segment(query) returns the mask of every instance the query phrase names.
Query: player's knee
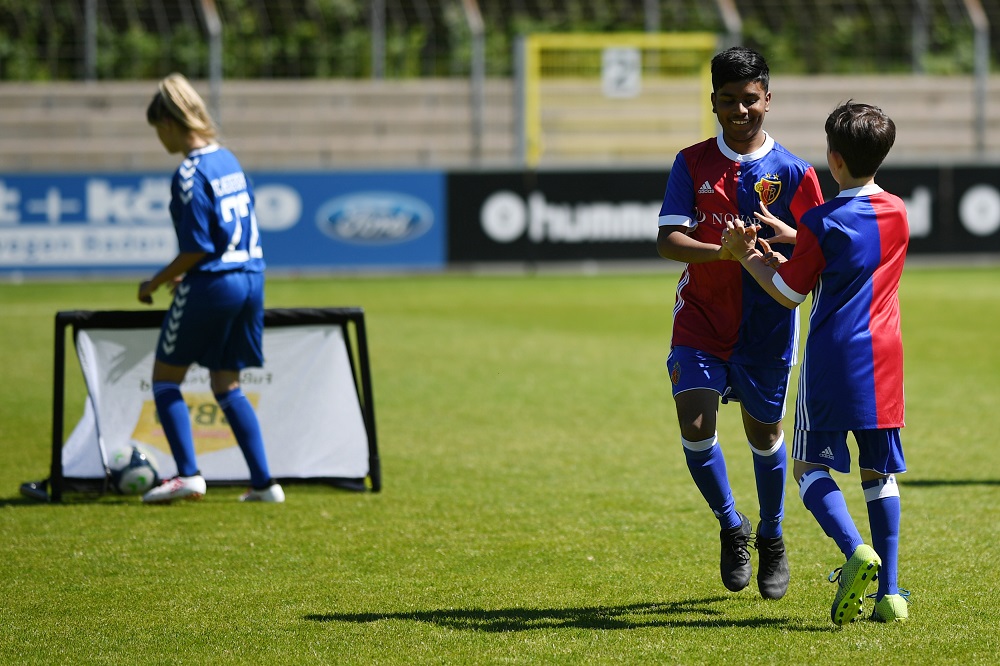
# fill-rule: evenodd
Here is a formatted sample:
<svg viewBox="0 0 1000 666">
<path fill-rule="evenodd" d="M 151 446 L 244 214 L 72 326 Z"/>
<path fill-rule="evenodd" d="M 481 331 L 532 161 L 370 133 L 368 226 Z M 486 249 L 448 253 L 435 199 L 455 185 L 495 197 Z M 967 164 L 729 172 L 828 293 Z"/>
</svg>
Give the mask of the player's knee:
<svg viewBox="0 0 1000 666">
<path fill-rule="evenodd" d="M 214 371 L 210 373 L 210 384 L 212 392 L 216 395 L 225 394 L 240 387 L 239 374 L 231 371 Z"/>
</svg>

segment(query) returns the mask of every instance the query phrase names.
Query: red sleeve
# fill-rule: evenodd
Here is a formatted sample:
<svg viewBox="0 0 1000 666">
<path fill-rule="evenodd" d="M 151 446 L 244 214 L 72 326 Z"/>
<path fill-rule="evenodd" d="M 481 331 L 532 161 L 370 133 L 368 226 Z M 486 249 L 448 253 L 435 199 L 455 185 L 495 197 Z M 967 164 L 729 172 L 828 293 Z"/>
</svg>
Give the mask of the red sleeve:
<svg viewBox="0 0 1000 666">
<path fill-rule="evenodd" d="M 778 267 L 777 272 L 786 286 L 802 296 L 809 294 L 816 285 L 826 264 L 825 257 L 817 238 L 807 226 L 803 225 L 798 228 L 797 235 L 797 241 L 790 259 Z"/>
<path fill-rule="evenodd" d="M 789 209 L 797 222 L 801 219 L 802 215 L 807 211 L 823 203 L 824 201 L 818 178 L 814 168 L 810 166 L 805 173 L 794 195 L 790 204 Z"/>
</svg>

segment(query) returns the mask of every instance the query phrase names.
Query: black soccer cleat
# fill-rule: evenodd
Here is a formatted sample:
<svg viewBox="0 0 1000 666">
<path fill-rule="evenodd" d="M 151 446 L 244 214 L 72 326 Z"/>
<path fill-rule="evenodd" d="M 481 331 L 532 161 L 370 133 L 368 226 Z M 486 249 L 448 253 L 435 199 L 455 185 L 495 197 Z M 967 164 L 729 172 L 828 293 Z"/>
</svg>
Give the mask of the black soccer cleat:
<svg viewBox="0 0 1000 666">
<path fill-rule="evenodd" d="M 727 589 L 734 592 L 744 589 L 749 583 L 752 573 L 752 565 L 748 548 L 751 531 L 750 523 L 746 516 L 741 513 L 737 512 L 742 524 L 734 528 L 722 529 L 720 533 L 721 548 L 720 567 L 722 582 Z"/>
<path fill-rule="evenodd" d="M 785 548 L 782 537 L 770 538 L 762 538 L 758 536 L 755 540 L 755 547 L 758 552 L 759 559 L 757 581 L 761 596 L 766 599 L 781 599 L 787 591 L 790 578 L 789 566 Z M 758 533 L 761 528 L 758 524 Z"/>
</svg>

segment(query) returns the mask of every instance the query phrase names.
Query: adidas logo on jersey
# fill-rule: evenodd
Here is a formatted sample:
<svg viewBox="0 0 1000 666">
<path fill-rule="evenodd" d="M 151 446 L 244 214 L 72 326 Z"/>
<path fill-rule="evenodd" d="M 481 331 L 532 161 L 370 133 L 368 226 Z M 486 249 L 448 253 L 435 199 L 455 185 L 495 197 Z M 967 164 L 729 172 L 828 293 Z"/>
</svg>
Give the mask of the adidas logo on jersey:
<svg viewBox="0 0 1000 666">
<path fill-rule="evenodd" d="M 834 456 L 831 447 L 827 447 L 819 453 L 819 457 L 831 460 L 834 460 Z"/>
<path fill-rule="evenodd" d="M 698 190 L 698 194 L 711 194 L 715 191 L 708 181 L 705 181 Z"/>
</svg>

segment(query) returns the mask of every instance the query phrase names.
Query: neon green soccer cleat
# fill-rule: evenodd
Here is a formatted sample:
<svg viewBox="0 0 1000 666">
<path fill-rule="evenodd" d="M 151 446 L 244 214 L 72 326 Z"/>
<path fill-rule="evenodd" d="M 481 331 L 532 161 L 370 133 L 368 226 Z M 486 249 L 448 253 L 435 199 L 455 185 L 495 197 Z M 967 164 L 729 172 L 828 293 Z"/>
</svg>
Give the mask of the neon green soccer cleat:
<svg viewBox="0 0 1000 666">
<path fill-rule="evenodd" d="M 886 595 L 880 600 L 875 602 L 874 608 L 870 618 L 873 621 L 886 623 L 893 622 L 906 622 L 908 619 L 909 591 L 900 589 L 898 594 L 890 595 Z M 868 595 L 871 597 L 875 595 Z"/>
<path fill-rule="evenodd" d="M 845 565 L 831 573 L 828 579 L 832 582 L 838 582 L 838 588 L 831 610 L 831 619 L 835 625 L 841 626 L 854 620 L 861 612 L 865 591 L 869 583 L 875 578 L 881 565 L 881 561 L 874 549 L 862 543 L 857 547 Z"/>
</svg>

